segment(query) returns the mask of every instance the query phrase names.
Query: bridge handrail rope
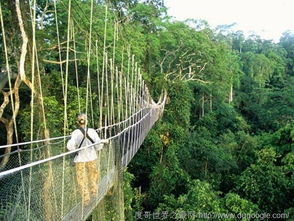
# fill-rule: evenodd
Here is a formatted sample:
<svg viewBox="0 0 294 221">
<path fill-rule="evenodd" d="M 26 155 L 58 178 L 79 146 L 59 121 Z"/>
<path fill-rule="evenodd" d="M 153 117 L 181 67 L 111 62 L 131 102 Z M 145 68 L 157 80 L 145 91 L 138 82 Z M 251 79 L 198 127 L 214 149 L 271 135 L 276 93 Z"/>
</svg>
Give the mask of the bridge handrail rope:
<svg viewBox="0 0 294 221">
<path fill-rule="evenodd" d="M 13 147 L 22 146 L 30 144 L 34 144 L 43 142 L 57 140 L 67 138 L 71 137 L 69 136 L 71 135 L 67 135 L 65 136 L 61 136 L 44 139 L 37 140 L 24 142 L 0 146 L 0 150 L 1 149 L 9 147 Z M 128 121 L 129 121 L 145 109 L 148 109 L 148 107 L 144 107 L 132 115 L 128 118 L 124 120 L 114 124 L 101 127 L 95 130 L 98 131 L 104 130 L 106 129 L 123 124 Z M 0 155 L 1 158 L 4 155 Z"/>
<path fill-rule="evenodd" d="M 31 149 L 27 149 L 17 148 L 16 150 L 9 153 L 4 154 L 0 155 L 0 158 L 2 158 L 6 156 L 11 155 L 18 153 L 23 153 L 27 152 L 32 151 Z M 45 144 L 41 146 L 34 147 L 34 151 L 37 150 L 43 149 L 44 148 L 49 146 L 47 145 L 51 145 L 51 146 L 63 143 L 64 141 L 62 140 L 60 141 L 48 144 Z"/>
</svg>

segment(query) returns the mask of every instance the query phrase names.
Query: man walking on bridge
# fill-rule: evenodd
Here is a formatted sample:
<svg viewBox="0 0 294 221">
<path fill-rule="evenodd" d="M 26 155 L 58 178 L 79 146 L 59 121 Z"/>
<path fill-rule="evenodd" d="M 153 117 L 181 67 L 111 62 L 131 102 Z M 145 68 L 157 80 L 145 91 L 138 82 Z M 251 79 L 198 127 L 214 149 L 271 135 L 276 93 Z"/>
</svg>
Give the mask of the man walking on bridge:
<svg viewBox="0 0 294 221">
<path fill-rule="evenodd" d="M 89 147 L 85 149 L 79 151 L 77 155 L 75 156 L 74 160 L 76 168 L 76 173 L 77 181 L 82 197 L 83 203 L 86 205 L 90 202 L 90 193 L 92 196 L 96 196 L 97 190 L 97 183 L 99 174 L 98 173 L 96 161 L 97 157 L 96 150 L 101 150 L 103 146 L 102 143 L 107 143 L 109 140 L 101 140 L 98 135 L 96 131 L 92 128 L 87 128 L 87 117 L 85 113 L 80 113 L 77 118 L 77 122 L 80 128 L 77 129 L 72 132 L 71 137 L 67 144 L 67 150 L 73 150 L 78 149 L 96 143 L 97 145 Z"/>
</svg>

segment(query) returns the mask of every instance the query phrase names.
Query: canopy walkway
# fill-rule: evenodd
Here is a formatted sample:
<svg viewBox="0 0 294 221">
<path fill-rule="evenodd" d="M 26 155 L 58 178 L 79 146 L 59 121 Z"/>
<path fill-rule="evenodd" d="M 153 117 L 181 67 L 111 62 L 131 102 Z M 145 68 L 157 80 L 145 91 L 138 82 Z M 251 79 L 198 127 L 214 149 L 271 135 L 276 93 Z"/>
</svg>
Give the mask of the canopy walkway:
<svg viewBox="0 0 294 221">
<path fill-rule="evenodd" d="M 7 145 L 0 146 L 1 155 L 0 182 L 0 220 L 85 220 L 97 206 L 102 208 L 101 203 L 107 194 L 111 193 L 116 195 L 116 200 L 120 204 L 116 209 L 116 220 L 124 220 L 122 185 L 123 171 L 137 152 L 154 123 L 159 119 L 163 112 L 166 99 L 166 93 L 162 93 L 157 103 L 152 99 L 130 45 L 123 46 L 118 50 L 120 32 L 117 20 L 111 25 L 108 20 L 108 7 L 99 5 L 92 0 L 82 2 L 89 5 L 89 14 L 84 13 L 88 20 L 88 24 L 80 24 L 83 11 L 75 0 L 61 1 L 50 1 L 43 11 L 44 15 L 39 15 L 42 11 L 36 0 L 28 1 L 30 13 L 31 28 L 24 26 L 20 4 L 20 0 L 16 0 L 16 10 L 20 33 L 22 40 L 15 48 L 21 48 L 20 56 L 16 80 L 12 79 L 12 66 L 7 49 L 11 43 L 6 37 L 5 24 L 1 3 L 0 7 L 1 29 L 9 89 L 3 92 L 3 102 L 1 106 L 0 117 L 7 127 Z M 90 126 L 94 127 L 101 138 L 110 140 L 98 153 L 97 168 L 99 175 L 97 184 L 98 190 L 97 194 L 91 198 L 90 203 L 84 204 L 76 180 L 76 174 L 73 158 L 79 150 L 67 151 L 66 144 L 70 136 L 70 131 L 74 128 L 71 117 L 77 112 L 84 112 L 89 116 Z M 49 137 L 53 130 L 49 126 L 48 112 L 52 112 L 46 103 L 50 95 L 44 93 L 42 82 L 45 75 L 42 71 L 46 64 L 50 64 L 50 68 L 59 73 L 60 89 L 63 96 L 55 101 L 63 106 L 63 119 L 56 119 L 63 123 L 63 129 L 56 128 L 60 136 Z M 30 103 L 30 140 L 26 142 L 19 142 L 20 136 L 18 132 L 18 113 L 20 106 L 19 90 L 21 83 L 31 90 Z M 93 17 L 102 15 L 93 13 L 104 9 L 104 38 L 95 32 Z M 4 118 L 3 112 L 9 103 L 11 104 L 11 117 L 10 121 Z M 50 40 L 51 29 L 55 26 L 56 37 Z M 38 48 L 46 38 L 47 48 Z M 105 219 L 105 211 L 101 208 L 101 220 Z M 59 20 L 61 18 L 67 18 L 67 26 Z M 53 10 L 44 12 L 50 3 Z M 26 55 L 28 49 L 31 54 L 29 61 Z M 87 148 L 100 144 L 96 143 L 82 148 Z M 60 29 L 60 24 L 67 28 Z M 64 12 L 61 17 L 58 12 Z M 14 144 L 10 140 L 17 140 Z M 30 31 L 30 37 L 26 34 Z M 77 104 L 72 106 L 70 102 Z"/>
<path fill-rule="evenodd" d="M 165 100 L 161 99 L 158 104 L 151 104 L 142 108 L 136 113 L 125 120 L 113 125 L 98 129 L 100 136 L 108 138 L 111 142 L 104 146 L 98 157 L 97 164 L 97 170 L 100 171 L 100 177 L 98 181 L 98 192 L 96 197 L 91 198 L 90 205 L 82 205 L 82 201 L 76 181 L 75 169 L 73 161 L 73 157 L 78 150 L 61 153 L 64 148 L 64 140 L 69 137 L 58 137 L 45 140 L 15 144 L 10 146 L 17 146 L 18 150 L 10 153 L 12 162 L 18 161 L 19 165 L 13 169 L 9 169 L 0 173 L 0 184 L 2 188 L 1 191 L 0 211 L 1 209 L 0 219 L 5 220 L 82 220 L 89 216 L 92 211 L 98 204 L 112 187 L 118 182 L 121 177 L 120 175 L 138 150 L 144 139 L 153 125 L 162 113 Z M 44 150 L 50 150 L 56 154 L 48 158 L 44 157 Z M 27 145 L 33 145 L 33 148 L 26 148 Z M 26 162 L 31 157 L 32 161 Z M 0 148 L 4 148 L 7 146 L 1 146 Z"/>
</svg>

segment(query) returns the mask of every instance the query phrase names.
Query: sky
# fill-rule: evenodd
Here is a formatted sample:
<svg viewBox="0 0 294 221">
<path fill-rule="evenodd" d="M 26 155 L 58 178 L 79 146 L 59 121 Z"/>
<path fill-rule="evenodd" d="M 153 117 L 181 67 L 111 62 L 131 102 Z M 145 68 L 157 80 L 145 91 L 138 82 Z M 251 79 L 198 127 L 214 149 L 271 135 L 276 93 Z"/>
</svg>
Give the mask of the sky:
<svg viewBox="0 0 294 221">
<path fill-rule="evenodd" d="M 242 30 L 247 35 L 254 33 L 260 36 L 264 39 L 272 39 L 277 43 L 283 32 L 289 30 L 294 32 L 294 0 L 164 0 L 164 4 L 168 9 L 168 15 L 176 18 L 174 19 L 182 21 L 189 18 L 206 20 L 213 29 L 218 25 L 237 23 L 234 27 L 234 30 Z"/>
</svg>

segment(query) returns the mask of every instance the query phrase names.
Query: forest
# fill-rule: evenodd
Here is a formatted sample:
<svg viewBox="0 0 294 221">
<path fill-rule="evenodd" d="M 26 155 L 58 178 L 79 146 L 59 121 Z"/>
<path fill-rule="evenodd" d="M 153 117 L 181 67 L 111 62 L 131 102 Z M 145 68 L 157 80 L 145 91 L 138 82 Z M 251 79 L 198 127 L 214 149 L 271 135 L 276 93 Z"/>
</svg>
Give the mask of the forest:
<svg viewBox="0 0 294 221">
<path fill-rule="evenodd" d="M 108 23 L 117 24 L 119 39 L 116 46 L 118 52 L 122 50 L 122 55 L 117 54 L 117 64 L 121 60 L 125 49 L 130 47 L 135 56 L 144 78 L 153 97 L 157 99 L 163 90 L 167 90 L 168 97 L 163 116 L 150 132 L 140 149 L 124 173 L 125 220 L 155 220 L 159 219 L 202 220 L 196 215 L 203 214 L 271 214 L 265 220 L 277 218 L 290 219 L 294 217 L 294 33 L 285 31 L 278 43 L 262 39 L 256 35 L 247 36 L 241 31 L 233 31 L 229 25 L 221 25 L 214 29 L 204 20 L 188 20 L 184 22 L 177 21 L 169 16 L 163 0 L 111 0 L 106 2 L 109 8 Z M 32 136 L 41 137 L 47 136 L 41 118 L 46 114 L 47 128 L 53 137 L 67 132 L 75 127 L 75 122 L 69 120 L 66 132 L 63 127 L 63 112 L 60 101 L 63 93 L 59 73 L 59 67 L 49 62 L 42 62 L 40 80 L 36 76 L 35 84 L 42 82 L 46 113 L 42 111 L 41 99 L 36 98 L 35 122 L 34 135 L 30 131 L 30 97 L 32 86 L 31 65 L 34 55 L 34 50 L 28 50 L 27 69 L 27 80 L 20 84 L 18 76 L 13 82 L 19 93 L 20 108 L 15 112 L 6 103 L 8 83 L 2 79 L 0 103 L 0 145 L 27 140 Z M 58 58 L 56 32 L 53 13 L 54 7 L 53 0 L 38 0 L 37 29 L 37 46 L 40 54 L 52 58 Z M 15 1 L 1 0 L 9 58 L 12 72 L 16 72 L 21 55 L 19 45 L 21 35 L 16 17 Z M 104 17 L 104 1 L 97 0 L 95 4 L 95 14 L 93 18 L 93 31 L 100 49 L 103 45 Z M 73 0 L 73 12 L 79 20 L 79 30 L 87 29 L 89 22 L 90 0 Z M 79 102 L 75 94 L 74 63 L 70 67 L 68 91 L 68 118 L 73 119 Z M 29 0 L 21 1 L 21 7 L 30 44 L 32 39 Z M 69 0 L 56 1 L 59 8 L 60 32 L 67 29 L 67 15 L 66 6 Z M 2 32 L 0 38 L 0 65 L 3 77 L 5 66 L 5 48 Z M 115 25 L 109 25 L 107 44 L 112 52 Z M 86 55 L 80 55 L 79 68 L 81 72 L 86 72 Z M 86 94 L 86 75 L 80 79 L 80 94 Z M 17 131 L 14 130 L 13 119 L 15 113 L 18 121 Z M 97 102 L 97 94 L 92 93 L 93 103 Z M 260 220 L 265 217 L 253 217 L 253 220 Z M 82 42 L 76 48 L 86 47 Z M 5 162 L 1 161 L 0 168 L 5 167 Z M 42 31 L 42 26 L 46 26 L 46 31 Z M 225 220 L 236 220 L 232 217 Z M 241 220 L 250 220 L 246 217 Z"/>
</svg>

